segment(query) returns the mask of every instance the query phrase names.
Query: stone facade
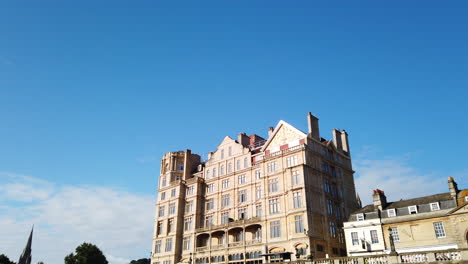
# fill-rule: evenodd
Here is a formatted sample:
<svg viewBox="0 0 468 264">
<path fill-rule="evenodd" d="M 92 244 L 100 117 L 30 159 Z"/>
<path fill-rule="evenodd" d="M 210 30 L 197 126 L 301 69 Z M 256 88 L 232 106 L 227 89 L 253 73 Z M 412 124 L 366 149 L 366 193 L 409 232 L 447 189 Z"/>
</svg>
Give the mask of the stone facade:
<svg viewBox="0 0 468 264">
<path fill-rule="evenodd" d="M 320 137 L 318 129 L 318 119 L 309 113 L 308 117 L 309 131 L 305 133 L 281 120 L 274 129 L 270 128 L 267 139 L 254 135 L 248 136 L 241 132 L 236 139 L 225 137 L 215 151 L 209 153 L 207 161 L 202 161 L 200 157 L 189 150 L 166 153 L 161 162 L 152 254 L 152 263 L 163 264 L 188 263 L 261 263 L 266 261 L 331 256 L 342 256 L 346 254 L 342 225 L 344 220 L 359 206 L 356 200 L 354 181 L 349 149 L 348 136 L 345 131 L 333 130 L 333 140 L 326 140 Z"/>
<path fill-rule="evenodd" d="M 453 178 L 448 178 L 449 192 L 393 202 L 387 202 L 384 192 L 380 190 L 374 190 L 374 203 L 352 213 L 350 219 L 344 225 L 348 255 L 353 256 L 390 253 L 392 244 L 390 240 L 392 237 L 395 251 L 401 254 L 428 251 L 461 249 L 468 247 L 468 190 L 459 190 Z M 370 232 L 378 233 L 378 237 L 373 239 Z"/>
</svg>

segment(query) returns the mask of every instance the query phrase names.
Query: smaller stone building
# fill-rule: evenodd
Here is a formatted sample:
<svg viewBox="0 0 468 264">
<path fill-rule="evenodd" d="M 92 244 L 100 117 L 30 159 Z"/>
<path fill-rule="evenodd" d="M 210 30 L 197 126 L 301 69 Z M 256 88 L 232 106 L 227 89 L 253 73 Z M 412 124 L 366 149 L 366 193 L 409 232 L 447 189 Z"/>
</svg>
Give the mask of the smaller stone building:
<svg viewBox="0 0 468 264">
<path fill-rule="evenodd" d="M 387 202 L 385 194 L 381 189 L 374 190 L 373 197 L 373 204 L 367 205 L 351 214 L 348 222 L 343 223 L 348 256 L 354 256 L 391 253 L 393 243 L 396 252 L 401 253 L 431 251 L 464 248 L 468 248 L 468 189 L 459 190 L 453 178 L 449 176 L 448 181 L 449 192 L 393 202 Z"/>
</svg>

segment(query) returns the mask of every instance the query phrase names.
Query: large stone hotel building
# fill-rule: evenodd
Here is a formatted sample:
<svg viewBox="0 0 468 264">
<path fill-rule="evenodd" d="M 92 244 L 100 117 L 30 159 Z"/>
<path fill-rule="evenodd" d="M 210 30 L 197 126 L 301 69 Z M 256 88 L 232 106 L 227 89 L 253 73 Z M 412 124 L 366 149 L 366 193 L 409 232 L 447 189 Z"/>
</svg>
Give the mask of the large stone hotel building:
<svg viewBox="0 0 468 264">
<path fill-rule="evenodd" d="M 189 150 L 166 153 L 161 160 L 161 164 L 151 262 L 159 264 L 194 263 L 243 263 L 252 264 L 285 259 L 332 257 L 346 254 L 345 244 L 342 227 L 349 214 L 358 208 L 356 197 L 347 133 L 336 129 L 332 131 L 332 141 L 320 137 L 318 119 L 309 112 L 308 117 L 308 134 L 281 120 L 274 129 L 270 127 L 267 140 L 255 134 L 249 136 L 241 132 L 236 139 L 225 137 L 215 151 L 209 153 L 206 162 Z"/>
</svg>

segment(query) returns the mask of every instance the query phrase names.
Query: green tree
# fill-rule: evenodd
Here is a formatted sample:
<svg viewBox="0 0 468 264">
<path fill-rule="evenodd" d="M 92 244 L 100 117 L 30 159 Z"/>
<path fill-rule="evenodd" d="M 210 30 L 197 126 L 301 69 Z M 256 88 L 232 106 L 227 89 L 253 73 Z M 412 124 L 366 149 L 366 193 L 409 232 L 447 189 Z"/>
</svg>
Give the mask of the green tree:
<svg viewBox="0 0 468 264">
<path fill-rule="evenodd" d="M 148 258 L 141 258 L 143 259 L 133 260 L 128 264 L 150 264 L 150 259 Z"/>
<path fill-rule="evenodd" d="M 108 262 L 105 257 L 101 250 L 96 246 L 92 244 L 88 243 L 83 243 L 75 249 L 75 254 L 71 253 L 65 257 L 65 264 L 108 264 Z"/>
<path fill-rule="evenodd" d="M 0 264 L 15 264 L 15 262 L 11 261 L 6 255 L 2 254 L 0 254 Z"/>
<path fill-rule="evenodd" d="M 43 264 L 45 263 L 41 261 L 36 264 Z"/>
</svg>

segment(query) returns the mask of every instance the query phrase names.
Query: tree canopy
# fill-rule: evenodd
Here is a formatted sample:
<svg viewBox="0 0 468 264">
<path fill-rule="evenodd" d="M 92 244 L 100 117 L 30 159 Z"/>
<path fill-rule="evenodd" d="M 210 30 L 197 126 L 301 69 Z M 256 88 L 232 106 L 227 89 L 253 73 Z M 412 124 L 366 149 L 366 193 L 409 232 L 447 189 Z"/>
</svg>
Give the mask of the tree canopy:
<svg viewBox="0 0 468 264">
<path fill-rule="evenodd" d="M 128 264 L 150 264 L 150 259 L 148 258 L 141 258 L 143 259 L 133 260 Z"/>
<path fill-rule="evenodd" d="M 83 243 L 75 249 L 75 254 L 71 253 L 65 257 L 65 264 L 108 264 L 108 262 L 102 251 L 96 246 L 92 244 L 88 243 Z"/>
<path fill-rule="evenodd" d="M 11 261 L 6 255 L 2 254 L 0 254 L 0 264 L 15 264 L 15 262 Z"/>
</svg>

